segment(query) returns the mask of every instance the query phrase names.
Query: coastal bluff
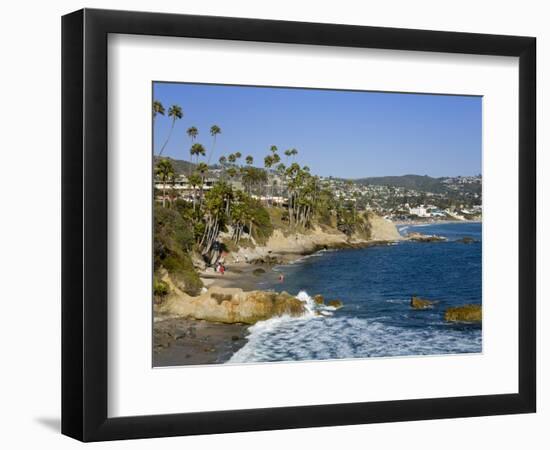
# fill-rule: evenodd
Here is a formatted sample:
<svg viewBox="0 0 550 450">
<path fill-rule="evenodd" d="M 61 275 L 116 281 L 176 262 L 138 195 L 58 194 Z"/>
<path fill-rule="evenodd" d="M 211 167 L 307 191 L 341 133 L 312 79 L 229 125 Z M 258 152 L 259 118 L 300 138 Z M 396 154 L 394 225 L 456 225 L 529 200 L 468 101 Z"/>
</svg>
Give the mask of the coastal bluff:
<svg viewBox="0 0 550 450">
<path fill-rule="evenodd" d="M 159 305 L 155 305 L 155 313 L 169 316 L 176 316 L 229 324 L 238 323 L 251 324 L 274 317 L 286 315 L 297 317 L 306 313 L 306 306 L 301 300 L 285 292 L 250 291 L 246 292 L 239 288 L 225 288 L 213 286 L 201 295 L 193 297 L 181 292 L 176 292 Z"/>
<path fill-rule="evenodd" d="M 278 263 L 292 261 L 296 255 L 307 255 L 323 249 L 337 249 L 363 247 L 378 243 L 399 241 L 403 239 L 394 223 L 372 213 L 369 217 L 369 236 L 355 235 L 349 236 L 331 227 L 318 225 L 307 231 L 293 232 L 287 230 L 275 229 L 272 234 L 263 245 L 257 245 L 249 247 L 241 247 L 230 255 L 229 261 L 239 263 L 246 263 L 268 261 L 275 259 Z"/>
</svg>

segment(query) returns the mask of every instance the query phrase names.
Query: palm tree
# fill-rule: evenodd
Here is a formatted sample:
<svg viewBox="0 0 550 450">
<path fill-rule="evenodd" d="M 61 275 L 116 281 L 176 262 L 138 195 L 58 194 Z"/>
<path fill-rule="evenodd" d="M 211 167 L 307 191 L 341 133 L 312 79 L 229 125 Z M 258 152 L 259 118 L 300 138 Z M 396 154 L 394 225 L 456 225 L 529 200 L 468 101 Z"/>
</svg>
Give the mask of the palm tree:
<svg viewBox="0 0 550 450">
<path fill-rule="evenodd" d="M 278 175 L 282 182 L 281 184 L 280 191 L 281 198 L 284 194 L 284 192 L 286 184 L 286 168 L 285 164 L 281 162 L 276 167 L 276 171 Z"/>
<path fill-rule="evenodd" d="M 288 157 L 287 158 L 296 156 L 298 153 L 298 151 L 294 148 L 290 149 L 285 150 L 284 154 Z M 294 162 L 294 157 L 293 160 Z"/>
<path fill-rule="evenodd" d="M 209 156 L 208 160 L 208 164 L 210 164 L 211 159 L 215 151 L 216 142 L 216 138 L 219 133 L 220 135 L 222 131 L 220 127 L 216 125 L 212 125 L 210 129 L 210 133 L 213 138 L 213 145 L 211 154 Z"/>
<path fill-rule="evenodd" d="M 208 170 L 208 166 L 206 163 L 202 162 L 197 165 L 197 171 L 200 175 L 201 179 L 200 194 L 200 204 L 202 208 L 202 206 L 204 198 L 204 186 L 206 174 Z"/>
<path fill-rule="evenodd" d="M 183 116 L 183 112 L 182 108 L 178 105 L 174 104 L 169 108 L 168 112 L 168 116 L 173 118 L 172 119 L 172 123 L 168 136 L 159 153 L 159 157 L 163 152 L 172 134 L 176 121 L 177 120 L 181 119 Z"/>
<path fill-rule="evenodd" d="M 227 163 L 227 159 L 226 156 L 222 155 L 219 159 L 218 162 L 222 169 L 221 174 L 221 179 L 223 180 L 225 176 L 225 172 Z"/>
<path fill-rule="evenodd" d="M 248 155 L 245 159 L 246 164 L 251 165 L 253 164 L 254 160 L 252 156 L 250 155 Z"/>
<path fill-rule="evenodd" d="M 275 160 L 274 156 L 279 156 L 274 152 L 273 151 L 273 155 L 267 155 L 264 159 L 264 165 L 268 172 L 274 164 Z M 271 202 L 272 204 L 273 192 L 273 188 L 271 185 Z M 269 200 L 267 203 L 268 203 L 269 206 Z"/>
<path fill-rule="evenodd" d="M 230 177 L 232 180 L 237 174 L 237 169 L 234 167 L 230 167 L 227 169 L 227 173 Z"/>
<path fill-rule="evenodd" d="M 193 211 L 195 211 L 196 205 L 196 186 L 198 186 L 201 181 L 201 179 L 199 175 L 195 173 L 189 176 L 188 179 L 189 184 L 193 187 Z"/>
<path fill-rule="evenodd" d="M 194 142 L 199 133 L 198 129 L 194 126 L 192 126 L 188 128 L 186 132 L 189 137 L 190 137 L 192 143 Z M 192 170 L 193 170 L 192 165 L 189 167 L 188 174 L 189 175 L 190 175 Z"/>
<path fill-rule="evenodd" d="M 168 182 L 170 183 L 171 187 L 169 195 L 170 202 L 170 206 L 172 207 L 177 199 L 178 197 L 178 193 L 176 189 L 177 175 L 174 171 L 172 174 L 171 172 Z"/>
<path fill-rule="evenodd" d="M 155 120 L 157 114 L 164 115 L 165 113 L 165 109 L 161 102 L 157 100 L 156 99 L 153 103 L 152 109 L 153 117 L 153 126 L 154 128 Z"/>
<path fill-rule="evenodd" d="M 198 160 L 199 156 L 200 155 L 205 157 L 206 151 L 202 144 L 198 143 L 196 143 L 192 145 L 190 149 L 190 153 L 191 157 L 195 156 L 196 158 L 196 164 L 198 164 Z"/>
<path fill-rule="evenodd" d="M 274 154 L 277 153 L 278 149 L 277 146 L 273 145 L 270 147 L 270 151 Z"/>
<path fill-rule="evenodd" d="M 173 167 L 170 161 L 166 159 L 161 159 L 157 164 L 155 168 L 155 175 L 163 182 L 162 206 L 165 207 L 166 193 L 166 186 L 168 181 L 174 177 L 175 172 Z"/>
<path fill-rule="evenodd" d="M 188 128 L 186 132 L 189 137 L 190 137 L 192 142 L 195 140 L 199 133 L 198 129 L 194 126 Z"/>
</svg>

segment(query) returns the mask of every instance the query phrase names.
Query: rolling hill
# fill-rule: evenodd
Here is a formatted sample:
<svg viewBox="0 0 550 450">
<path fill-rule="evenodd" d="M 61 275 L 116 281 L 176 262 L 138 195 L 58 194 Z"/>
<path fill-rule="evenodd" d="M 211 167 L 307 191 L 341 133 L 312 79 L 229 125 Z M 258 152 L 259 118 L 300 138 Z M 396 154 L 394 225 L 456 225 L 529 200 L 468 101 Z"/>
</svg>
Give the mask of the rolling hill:
<svg viewBox="0 0 550 450">
<path fill-rule="evenodd" d="M 375 185 L 401 187 L 407 189 L 422 191 L 426 191 L 438 193 L 444 192 L 447 190 L 445 185 L 442 181 L 442 178 L 434 178 L 426 175 L 424 176 L 408 174 L 410 175 L 396 176 L 370 177 L 353 180 L 357 183 L 365 185 Z"/>
</svg>

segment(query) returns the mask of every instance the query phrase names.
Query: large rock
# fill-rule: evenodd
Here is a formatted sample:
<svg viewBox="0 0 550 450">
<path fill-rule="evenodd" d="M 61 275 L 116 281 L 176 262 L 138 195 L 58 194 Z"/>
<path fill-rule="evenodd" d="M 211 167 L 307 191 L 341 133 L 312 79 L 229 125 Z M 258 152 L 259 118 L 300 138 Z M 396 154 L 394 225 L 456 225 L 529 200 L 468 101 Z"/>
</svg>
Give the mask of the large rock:
<svg viewBox="0 0 550 450">
<path fill-rule="evenodd" d="M 253 324 L 259 321 L 268 319 L 272 317 L 287 315 L 292 316 L 299 316 L 305 313 L 305 304 L 295 297 L 285 292 L 279 293 L 274 292 L 256 291 L 245 292 L 241 289 L 213 287 L 199 297 L 185 297 L 173 298 L 163 306 L 162 312 L 197 319 L 225 323 L 240 323 Z"/>
<path fill-rule="evenodd" d="M 414 309 L 427 309 L 432 307 L 435 302 L 415 296 L 411 296 L 410 306 Z"/>
<path fill-rule="evenodd" d="M 369 214 L 368 219 L 370 227 L 370 236 L 371 240 L 378 241 L 395 241 L 403 239 L 394 223 L 375 214 Z"/>
<path fill-rule="evenodd" d="M 468 304 L 463 306 L 457 307 L 451 307 L 446 309 L 444 317 L 446 321 L 455 322 L 482 322 L 482 310 L 481 305 L 477 304 Z"/>
</svg>

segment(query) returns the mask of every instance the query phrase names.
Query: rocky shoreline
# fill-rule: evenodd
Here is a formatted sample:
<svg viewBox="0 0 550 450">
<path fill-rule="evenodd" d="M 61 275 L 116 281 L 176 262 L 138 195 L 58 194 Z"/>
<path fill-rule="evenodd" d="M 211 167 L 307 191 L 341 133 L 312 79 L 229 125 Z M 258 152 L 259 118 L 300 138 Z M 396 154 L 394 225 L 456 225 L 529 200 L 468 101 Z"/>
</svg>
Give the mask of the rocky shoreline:
<svg viewBox="0 0 550 450">
<path fill-rule="evenodd" d="M 305 305 L 295 297 L 285 292 L 268 292 L 256 290 L 260 282 L 277 282 L 278 273 L 272 270 L 275 265 L 288 264 L 322 250 L 363 248 L 380 245 L 390 245 L 403 240 L 430 242 L 446 240 L 435 236 L 422 235 L 418 232 L 403 238 L 391 222 L 378 222 L 372 240 L 348 239 L 345 235 L 316 230 L 308 235 L 276 235 L 263 246 L 251 248 L 242 248 L 227 257 L 225 274 L 218 273 L 212 268 L 203 268 L 199 274 L 205 287 L 201 295 L 192 298 L 171 284 L 173 293 L 160 304 L 155 305 L 154 344 L 154 366 L 164 366 L 223 363 L 230 359 L 231 355 L 245 345 L 248 327 L 258 321 L 281 315 L 299 316 L 305 313 Z"/>
<path fill-rule="evenodd" d="M 198 297 L 191 297 L 184 294 L 173 296 L 166 301 L 154 307 L 155 315 L 153 330 L 153 363 L 154 367 L 205 364 L 217 364 L 225 362 L 247 342 L 248 328 L 257 322 L 283 316 L 298 317 L 308 315 L 327 315 L 343 307 L 343 303 L 337 299 L 330 300 L 325 304 L 323 295 L 316 295 L 314 299 L 305 300 L 284 292 L 262 291 L 258 290 L 244 291 L 240 288 L 213 286 Z"/>
<path fill-rule="evenodd" d="M 405 225 L 409 226 L 426 225 L 434 225 L 436 224 L 441 225 L 445 224 L 468 223 L 480 223 L 482 222 L 481 218 L 471 219 L 452 219 L 448 218 L 442 219 L 435 219 L 431 218 L 429 219 L 425 219 L 403 220 L 393 221 L 391 222 L 397 226 L 401 226 Z"/>
</svg>

